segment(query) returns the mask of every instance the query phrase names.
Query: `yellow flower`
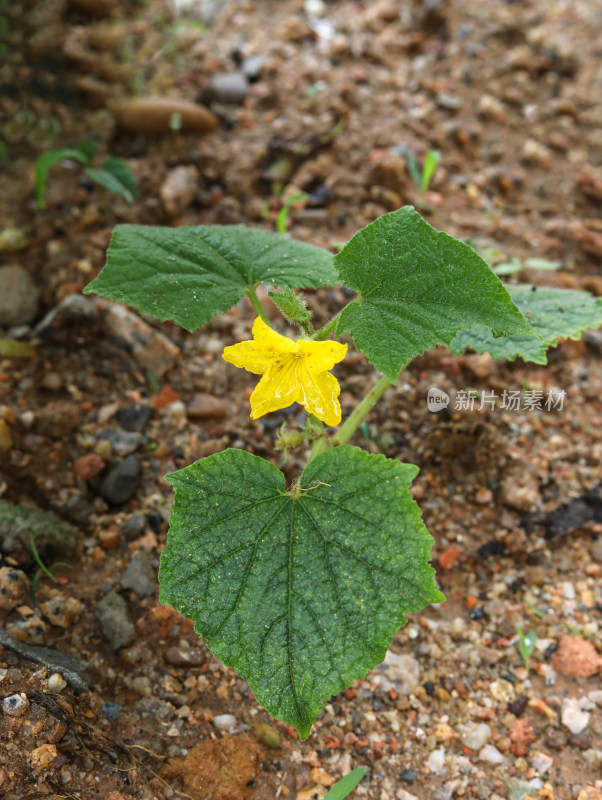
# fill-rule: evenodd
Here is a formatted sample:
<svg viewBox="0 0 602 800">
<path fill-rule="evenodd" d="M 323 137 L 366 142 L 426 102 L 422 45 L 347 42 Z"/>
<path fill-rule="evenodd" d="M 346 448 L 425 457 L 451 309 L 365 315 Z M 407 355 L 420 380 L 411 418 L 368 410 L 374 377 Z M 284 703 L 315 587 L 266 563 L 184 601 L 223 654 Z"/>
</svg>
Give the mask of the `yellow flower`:
<svg viewBox="0 0 602 800">
<path fill-rule="evenodd" d="M 251 418 L 255 419 L 267 413 L 287 407 L 297 401 L 319 419 L 332 427 L 341 422 L 341 411 L 338 399 L 340 387 L 335 377 L 328 372 L 338 362 L 344 359 L 348 346 L 332 341 L 317 342 L 305 340 L 294 341 L 277 333 L 257 317 L 253 326 L 253 339 L 224 348 L 223 358 L 236 366 L 263 376 L 251 396 Z"/>
</svg>

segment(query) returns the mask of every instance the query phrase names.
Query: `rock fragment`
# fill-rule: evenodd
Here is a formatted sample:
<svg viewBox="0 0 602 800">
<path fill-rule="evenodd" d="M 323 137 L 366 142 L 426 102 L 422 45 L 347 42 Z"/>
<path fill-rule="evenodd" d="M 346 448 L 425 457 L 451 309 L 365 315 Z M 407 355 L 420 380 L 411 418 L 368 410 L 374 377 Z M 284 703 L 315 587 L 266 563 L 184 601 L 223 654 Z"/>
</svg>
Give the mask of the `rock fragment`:
<svg viewBox="0 0 602 800">
<path fill-rule="evenodd" d="M 197 393 L 193 398 L 187 408 L 187 413 L 190 420 L 204 420 L 223 417 L 226 412 L 226 407 L 224 402 L 220 399 L 209 394 L 203 393 Z"/>
<path fill-rule="evenodd" d="M 29 589 L 29 583 L 25 574 L 20 570 L 5 566 L 0 569 L 0 609 L 9 611 L 24 603 L 27 597 Z"/>
<path fill-rule="evenodd" d="M 156 377 L 160 378 L 172 367 L 179 352 L 178 348 L 162 333 L 154 329 L 135 314 L 116 304 L 110 304 L 105 314 L 104 321 L 105 328 L 108 335 L 134 357 L 141 367 L 153 373 Z"/>
<path fill-rule="evenodd" d="M 189 133 L 207 133 L 215 130 L 218 124 L 218 119 L 214 114 L 202 105 L 179 99 L 174 99 L 163 97 L 145 97 L 114 100 L 109 103 L 109 109 L 118 125 L 131 132 L 145 134 L 165 134 L 176 130 Z"/>
<path fill-rule="evenodd" d="M 591 642 L 578 635 L 563 633 L 560 639 L 559 647 L 553 657 L 552 664 L 554 669 L 569 677 L 590 678 L 602 670 L 602 657 Z"/>
<path fill-rule="evenodd" d="M 49 600 L 40 604 L 40 609 L 49 622 L 57 627 L 68 628 L 76 621 L 84 609 L 84 605 L 76 598 L 62 594 L 58 594 Z"/>
<path fill-rule="evenodd" d="M 18 265 L 0 266 L 0 327 L 7 328 L 30 323 L 38 313 L 40 292 L 27 271 Z"/>
<path fill-rule="evenodd" d="M 139 552 L 134 553 L 126 571 L 121 581 L 121 587 L 135 591 L 139 596 L 144 597 L 152 595 L 155 591 L 157 587 L 157 581 L 155 571 L 152 567 L 149 556 L 140 550 Z"/>
<path fill-rule="evenodd" d="M 29 707 L 29 702 L 25 694 L 13 694 L 3 699 L 2 704 L 3 713 L 8 716 L 15 717 L 21 716 L 26 712 Z"/>
<path fill-rule="evenodd" d="M 100 601 L 95 611 L 95 616 L 99 622 L 102 633 L 114 650 L 118 650 L 133 643 L 136 638 L 135 628 L 130 618 L 125 600 L 115 592 L 111 591 Z"/>
<path fill-rule="evenodd" d="M 141 468 L 139 460 L 135 455 L 129 455 L 113 467 L 103 479 L 98 490 L 100 496 L 112 505 L 122 505 L 132 498 L 135 494 L 140 484 L 141 478 Z"/>
</svg>

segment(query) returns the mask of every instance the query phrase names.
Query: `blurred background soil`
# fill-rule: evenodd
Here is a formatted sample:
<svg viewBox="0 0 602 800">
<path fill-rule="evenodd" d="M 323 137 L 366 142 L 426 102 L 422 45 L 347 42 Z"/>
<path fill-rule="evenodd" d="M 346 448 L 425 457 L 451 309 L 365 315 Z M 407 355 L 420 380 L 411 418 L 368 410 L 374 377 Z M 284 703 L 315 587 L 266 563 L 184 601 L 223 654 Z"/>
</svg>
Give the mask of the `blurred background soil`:
<svg viewBox="0 0 602 800">
<path fill-rule="evenodd" d="M 522 280 L 602 293 L 602 5 L 592 0 L 373 0 L 199 0 L 170 6 L 160 0 L 48 0 L 1 6 L 3 62 L 0 66 L 0 325 L 3 337 L 34 346 L 24 359 L 0 357 L 0 690 L 0 796 L 8 798 L 161 798 L 310 800 L 359 764 L 372 768 L 354 795 L 375 800 L 478 798 L 602 799 L 601 583 L 602 555 L 602 332 L 560 345 L 543 367 L 433 349 L 414 361 L 356 435 L 353 443 L 421 467 L 414 491 L 435 541 L 432 558 L 448 602 L 417 615 L 398 633 L 385 663 L 329 702 L 306 742 L 259 707 L 246 683 L 212 657 L 184 618 L 158 603 L 157 566 L 166 534 L 172 492 L 162 475 L 231 446 L 243 448 L 276 462 L 291 478 L 301 470 L 307 453 L 274 451 L 277 428 L 302 426 L 305 412 L 297 406 L 251 422 L 247 399 L 254 380 L 221 360 L 222 347 L 249 337 L 254 311 L 243 302 L 193 334 L 80 293 L 101 268 L 114 225 L 124 223 L 171 225 L 246 223 L 272 229 L 284 200 L 302 191 L 309 197 L 291 207 L 288 231 L 297 238 L 332 249 L 374 218 L 412 202 L 434 226 L 471 241 L 493 260 L 540 258 L 562 262 L 557 272 L 521 270 Z M 97 142 L 99 158 L 123 158 L 137 179 L 138 200 L 130 205 L 92 183 L 74 163 L 58 164 L 49 174 L 45 211 L 36 206 L 34 160 L 44 152 L 89 140 Z M 446 391 L 565 390 L 564 409 L 534 412 L 481 409 L 428 413 L 425 394 L 432 385 Z M 345 417 L 377 378 L 362 355 L 353 351 L 336 370 Z M 420 163 L 435 148 L 442 157 L 428 192 L 420 194 L 408 170 L 409 153 Z M 316 324 L 325 322 L 347 299 L 340 288 L 308 293 Z M 537 636 L 527 666 L 518 653 L 518 627 Z"/>
</svg>

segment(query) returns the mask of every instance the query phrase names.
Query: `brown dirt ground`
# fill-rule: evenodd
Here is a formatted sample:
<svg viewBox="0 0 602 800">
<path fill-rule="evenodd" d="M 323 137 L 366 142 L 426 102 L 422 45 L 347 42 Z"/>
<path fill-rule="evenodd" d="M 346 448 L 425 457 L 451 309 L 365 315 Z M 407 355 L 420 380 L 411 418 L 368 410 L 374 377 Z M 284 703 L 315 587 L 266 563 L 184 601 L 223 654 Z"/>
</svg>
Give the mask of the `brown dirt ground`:
<svg viewBox="0 0 602 800">
<path fill-rule="evenodd" d="M 221 362 L 221 347 L 249 334 L 253 311 L 243 303 L 192 335 L 173 325 L 145 320 L 175 343 L 182 353 L 159 379 L 107 334 L 103 317 L 57 325 L 29 360 L 0 360 L 0 397 L 11 440 L 2 457 L 2 498 L 68 515 L 82 533 L 76 555 L 43 552 L 44 559 L 65 561 L 59 586 L 40 578 L 34 602 L 1 614 L 9 627 L 60 591 L 85 606 L 74 625 L 46 625 L 43 644 L 78 657 L 91 684 L 88 692 L 49 692 L 47 670 L 6 650 L 0 656 L 2 698 L 24 692 L 30 704 L 25 715 L 0 719 L 0 796 L 104 798 L 308 798 L 356 765 L 368 764 L 372 772 L 355 793 L 373 800 L 506 796 L 514 781 L 530 781 L 534 797 L 588 800 L 601 797 L 602 721 L 598 678 L 561 674 L 553 655 L 567 633 L 600 648 L 600 524 L 591 521 L 553 539 L 545 539 L 545 516 L 602 480 L 602 376 L 599 343 L 567 342 L 551 355 L 547 366 L 500 364 L 433 350 L 410 365 L 354 443 L 421 467 L 414 492 L 436 541 L 433 557 L 448 603 L 418 615 L 396 637 L 392 651 L 416 659 L 420 678 L 409 694 L 381 685 L 378 669 L 330 702 L 305 743 L 257 706 L 247 684 L 204 651 L 188 622 L 158 603 L 157 593 L 144 597 L 119 585 L 133 552 L 147 552 L 155 569 L 166 534 L 171 491 L 161 475 L 228 446 L 242 447 L 277 462 L 290 478 L 302 468 L 305 453 L 276 454 L 272 446 L 277 426 L 303 422 L 296 408 L 252 423 L 248 416 L 249 376 Z M 204 30 L 173 14 L 158 0 L 129 4 L 50 1 L 8 5 L 7 61 L 1 67 L 0 115 L 8 156 L 2 168 L 1 226 L 22 229 L 29 244 L 18 252 L 1 252 L 2 263 L 24 265 L 42 292 L 37 322 L 64 298 L 78 293 L 102 266 L 113 225 L 125 222 L 171 225 L 245 222 L 272 228 L 284 194 L 313 192 L 313 202 L 291 210 L 290 234 L 329 248 L 386 211 L 414 202 L 435 226 L 511 257 L 561 260 L 561 271 L 524 277 L 602 293 L 600 5 L 592 2 L 464 2 L 430 3 L 335 0 L 325 3 L 320 27 L 297 0 L 226 3 Z M 239 103 L 210 103 L 221 121 L 216 133 L 151 136 L 121 130 L 105 107 L 110 99 L 132 93 L 208 101 L 212 74 L 236 71 L 253 54 L 264 57 L 260 72 Z M 98 450 L 98 433 L 113 425 L 118 406 L 153 398 L 167 386 L 183 401 L 157 410 L 136 450 L 144 476 L 136 494 L 124 507 L 109 507 L 97 493 L 100 476 L 84 481 L 73 466 L 77 458 Z M 46 211 L 35 207 L 33 165 L 40 152 L 93 137 L 101 154 L 125 158 L 138 180 L 139 200 L 130 206 L 105 194 L 75 170 L 57 166 L 49 176 Z M 430 385 L 446 390 L 561 387 L 568 393 L 564 411 L 538 414 L 476 411 L 428 415 L 424 398 Z M 103 637 L 94 612 L 99 600 L 113 588 L 125 598 L 137 634 L 134 643 L 116 653 Z M 343 414 L 349 413 L 375 378 L 364 357 L 354 354 L 338 368 Z M 405 167 L 404 147 L 420 158 L 434 147 L 443 158 L 427 195 L 420 197 Z M 493 764 L 462 743 L 463 725 L 485 722 L 503 763 Z M 224 401 L 226 416 L 199 422 L 188 418 L 186 407 L 199 391 Z M 323 322 L 345 300 L 340 290 L 319 290 L 308 297 L 317 322 Z M 542 644 L 525 673 L 516 649 L 516 625 L 535 630 Z M 573 699 L 590 709 L 588 726 L 574 734 L 561 721 L 563 705 Z M 189 167 L 195 187 L 170 203 L 164 187 L 177 166 Z M 165 657 L 171 647 L 202 648 L 197 667 L 177 667 Z M 258 719 L 278 729 L 281 745 L 269 750 L 253 731 Z M 25 550 L 2 561 L 33 577 L 37 566 Z M 131 542 L 120 533 L 135 513 L 146 521 Z M 222 733 L 213 720 L 226 713 L 237 718 L 232 733 Z M 100 708 L 107 701 L 123 706 L 118 719 L 109 723 Z M 44 766 L 31 753 L 46 744 L 57 748 Z M 120 459 L 104 448 L 109 466 Z M 538 752 L 552 757 L 544 770 Z M 516 728 L 525 719 L 528 737 Z"/>
</svg>

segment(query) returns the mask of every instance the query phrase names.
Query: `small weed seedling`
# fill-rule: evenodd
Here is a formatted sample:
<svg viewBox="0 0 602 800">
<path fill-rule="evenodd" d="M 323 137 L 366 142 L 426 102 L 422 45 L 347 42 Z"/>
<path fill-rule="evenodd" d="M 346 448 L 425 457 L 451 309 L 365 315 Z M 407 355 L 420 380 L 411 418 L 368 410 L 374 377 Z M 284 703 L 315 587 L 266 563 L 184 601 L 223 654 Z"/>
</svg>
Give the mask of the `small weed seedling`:
<svg viewBox="0 0 602 800">
<path fill-rule="evenodd" d="M 406 161 L 411 177 L 422 195 L 428 190 L 441 157 L 441 152 L 438 150 L 429 150 L 426 155 L 423 163 L 422 170 L 420 170 L 417 159 L 409 149 L 406 153 Z"/>
<path fill-rule="evenodd" d="M 519 652 L 523 661 L 526 670 L 529 671 L 529 660 L 535 648 L 536 640 L 536 633 L 534 629 L 525 634 L 520 626 L 517 626 L 517 631 L 519 638 Z"/>
<path fill-rule="evenodd" d="M 284 202 L 278 214 L 276 221 L 276 229 L 281 234 L 285 234 L 287 230 L 287 224 L 291 206 L 298 202 L 308 198 L 308 194 L 304 192 L 300 192 L 293 195 Z"/>
<path fill-rule="evenodd" d="M 358 767 L 346 775 L 331 788 L 324 797 L 323 800 L 345 800 L 357 786 L 369 771 L 369 767 Z"/>
<path fill-rule="evenodd" d="M 194 331 L 247 296 L 256 313 L 251 339 L 225 346 L 223 359 L 259 378 L 250 398 L 252 420 L 299 402 L 307 410 L 307 424 L 299 430 L 278 432 L 279 448 L 305 447 L 309 455 L 304 471 L 288 487 L 283 473 L 271 462 L 241 449 L 227 449 L 165 476 L 176 489 L 167 543 L 160 556 L 160 600 L 194 621 L 195 629 L 222 662 L 235 668 L 270 713 L 296 728 L 303 740 L 310 734 L 312 723 L 329 699 L 382 661 L 395 634 L 408 614 L 444 600 L 429 563 L 432 540 L 410 491 L 418 467 L 348 445 L 352 437 L 407 364 L 428 348 L 443 344 L 459 355 L 468 349 L 506 359 L 546 363 L 546 351 L 562 338 L 579 338 L 583 329 L 602 325 L 602 300 L 581 291 L 504 284 L 470 246 L 432 228 L 412 207 L 407 206 L 379 218 L 355 234 L 336 255 L 282 235 L 244 226 L 148 227 L 122 224 L 115 229 L 103 271 L 86 289 Z M 339 401 L 340 387 L 332 369 L 347 356 L 348 344 L 338 340 L 346 333 L 380 374 L 344 422 Z M 348 288 L 353 298 L 321 328 L 316 329 L 298 289 L 338 284 Z M 269 294 L 298 336 L 283 335 L 268 318 L 255 290 L 262 284 L 276 288 Z"/>
<path fill-rule="evenodd" d="M 97 169 L 92 166 L 96 150 L 96 144 L 92 141 L 87 141 L 71 148 L 66 148 L 49 151 L 38 158 L 35 165 L 36 187 L 36 198 L 39 209 L 46 208 L 45 197 L 48 173 L 53 166 L 64 161 L 74 161 L 83 165 L 85 174 L 96 183 L 129 203 L 133 203 L 136 197 L 136 181 L 128 166 L 121 159 L 111 158 L 103 161 Z"/>
<path fill-rule="evenodd" d="M 55 567 L 63 566 L 64 567 L 69 567 L 70 565 L 63 562 L 55 562 L 48 568 L 43 562 L 36 547 L 33 535 L 30 535 L 30 544 L 33 556 L 38 566 L 31 583 L 31 594 L 32 606 L 35 602 L 35 597 L 39 580 L 42 574 L 46 575 L 52 582 L 56 583 L 58 582 L 56 577 L 52 571 Z"/>
</svg>

